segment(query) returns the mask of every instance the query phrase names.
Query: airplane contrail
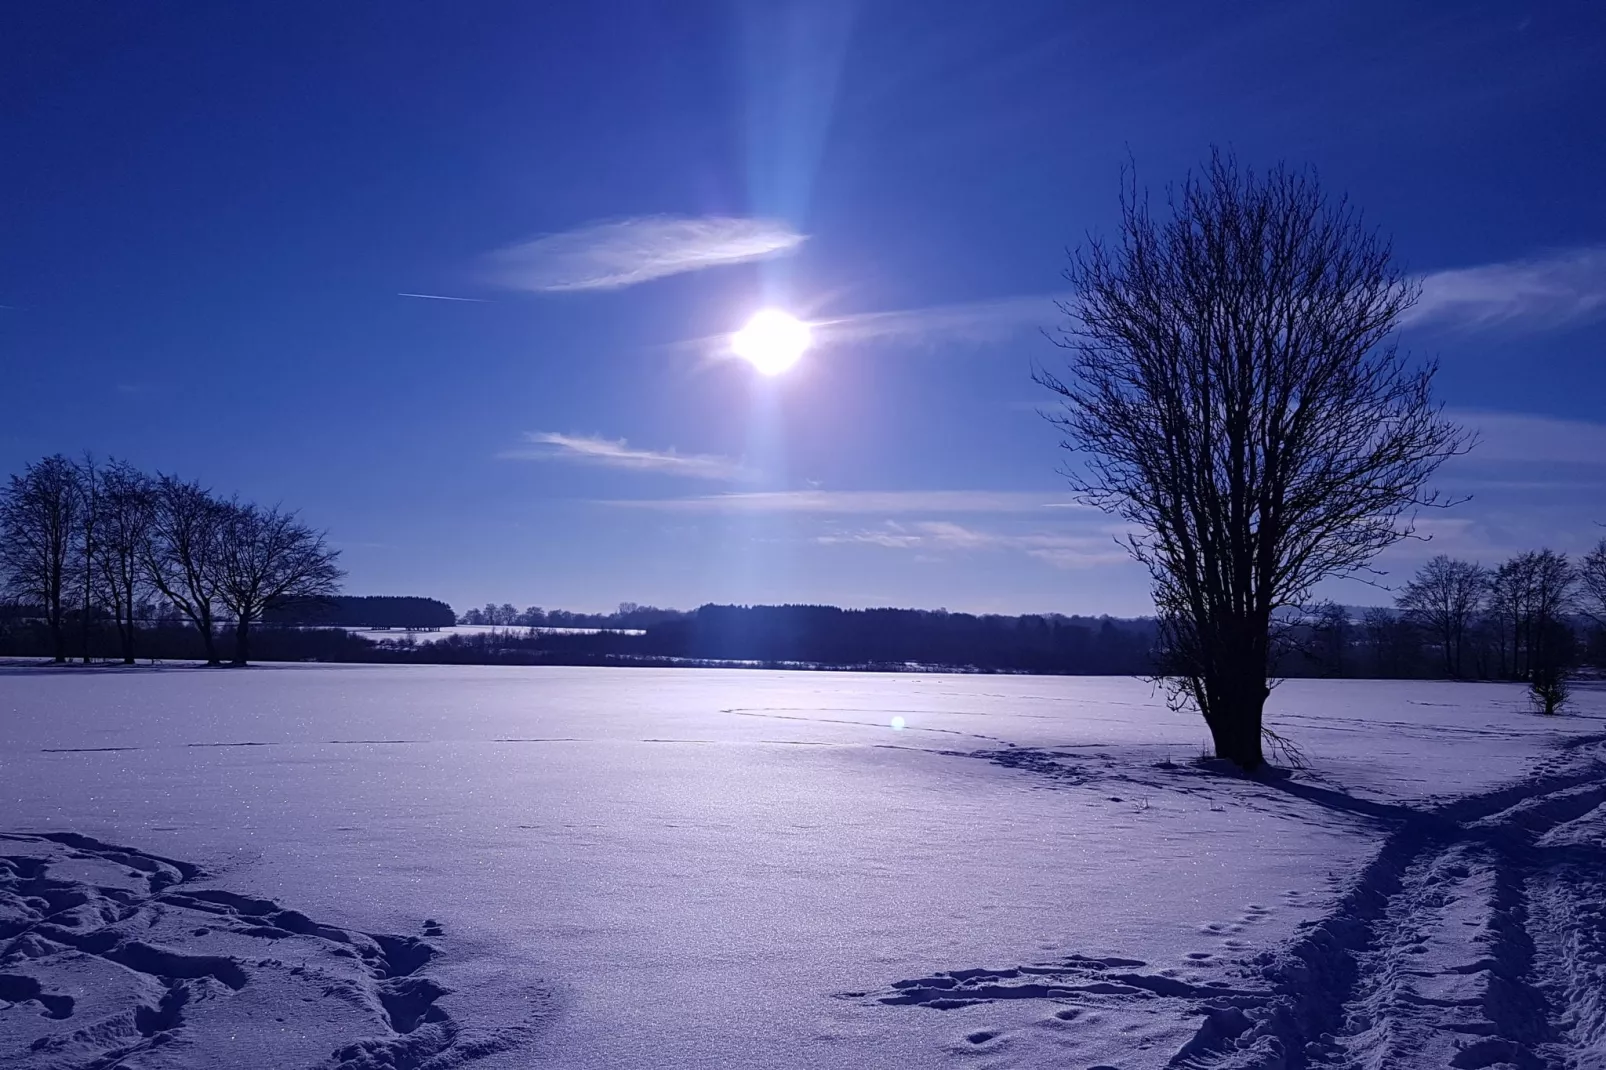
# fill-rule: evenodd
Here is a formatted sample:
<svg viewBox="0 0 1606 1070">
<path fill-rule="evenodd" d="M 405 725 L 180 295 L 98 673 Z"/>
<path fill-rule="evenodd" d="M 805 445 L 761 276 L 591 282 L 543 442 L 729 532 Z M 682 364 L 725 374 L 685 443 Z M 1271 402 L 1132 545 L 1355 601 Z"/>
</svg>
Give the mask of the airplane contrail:
<svg viewBox="0 0 1606 1070">
<path fill-rule="evenodd" d="M 434 300 L 459 302 L 490 303 L 487 299 L 483 299 L 419 293 L 398 292 L 397 296 Z"/>
</svg>

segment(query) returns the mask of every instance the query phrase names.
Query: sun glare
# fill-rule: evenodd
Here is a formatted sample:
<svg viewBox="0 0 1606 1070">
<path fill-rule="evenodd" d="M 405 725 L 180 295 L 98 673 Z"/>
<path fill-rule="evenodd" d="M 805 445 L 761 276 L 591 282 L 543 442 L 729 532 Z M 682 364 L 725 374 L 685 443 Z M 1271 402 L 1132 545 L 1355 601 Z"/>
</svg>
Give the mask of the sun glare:
<svg viewBox="0 0 1606 1070">
<path fill-rule="evenodd" d="M 809 326 L 788 313 L 777 309 L 765 309 L 754 314 L 743 327 L 731 337 L 731 350 L 750 363 L 762 374 L 772 376 L 779 374 L 794 365 L 811 343 L 811 332 Z"/>
</svg>

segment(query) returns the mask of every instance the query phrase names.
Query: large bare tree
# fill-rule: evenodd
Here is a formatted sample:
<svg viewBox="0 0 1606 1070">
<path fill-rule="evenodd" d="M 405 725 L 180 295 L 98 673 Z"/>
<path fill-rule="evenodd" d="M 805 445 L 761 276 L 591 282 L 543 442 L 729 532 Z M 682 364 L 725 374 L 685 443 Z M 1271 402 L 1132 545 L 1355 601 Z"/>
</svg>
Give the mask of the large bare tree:
<svg viewBox="0 0 1606 1070">
<path fill-rule="evenodd" d="M 1390 249 L 1344 200 L 1329 200 L 1311 174 L 1281 167 L 1256 175 L 1219 153 L 1169 195 L 1167 212 L 1157 216 L 1130 179 L 1123 187 L 1119 238 L 1088 241 L 1065 273 L 1074 294 L 1060 306 L 1071 322 L 1058 342 L 1070 353 L 1066 374 L 1036 374 L 1063 402 L 1052 418 L 1077 456 L 1064 470 L 1079 497 L 1127 521 L 1129 551 L 1149 569 L 1162 633 L 1164 663 L 1178 699 L 1196 705 L 1210 728 L 1217 754 L 1250 771 L 1263 764 L 1263 717 L 1277 611 L 1302 604 L 1320 579 L 1362 571 L 1379 551 L 1409 534 L 1415 508 L 1440 501 L 1423 487 L 1437 467 L 1469 442 L 1432 399 L 1433 365 L 1413 366 L 1391 339 L 1419 290 L 1393 261 Z"/>
<path fill-rule="evenodd" d="M 1396 604 L 1410 623 L 1432 638 L 1441 648 L 1445 673 L 1456 680 L 1464 676 L 1466 648 L 1489 581 L 1488 571 L 1473 563 L 1438 554 L 1424 565 L 1396 598 Z"/>
<path fill-rule="evenodd" d="M 77 557 L 74 551 L 79 532 L 82 504 L 78 467 L 66 457 L 57 454 L 28 465 L 21 474 L 12 476 L 0 501 L 0 560 L 11 595 L 41 609 L 52 640 L 54 660 L 59 664 L 67 661 L 66 612 L 75 591 Z"/>
<path fill-rule="evenodd" d="M 95 559 L 98 587 L 112 612 L 124 664 L 135 663 L 136 614 L 152 590 L 146 565 L 155 521 L 156 496 L 152 479 L 126 462 L 112 459 L 102 468 L 99 494 L 98 549 Z"/>
<path fill-rule="evenodd" d="M 218 583 L 226 507 L 205 488 L 170 475 L 159 475 L 153 489 L 153 519 L 151 535 L 143 550 L 145 571 L 153 586 L 192 623 L 201 636 L 208 665 L 220 665 L 215 642 L 215 619 L 219 601 Z"/>
<path fill-rule="evenodd" d="M 246 665 L 251 627 L 269 609 L 298 602 L 318 601 L 336 594 L 343 573 L 337 565 L 338 551 L 328 548 L 324 534 L 300 522 L 295 514 L 275 507 L 266 510 L 249 503 L 229 502 L 224 507 L 221 548 L 217 561 L 217 591 L 220 601 L 236 618 L 236 636 L 233 664 Z"/>
</svg>

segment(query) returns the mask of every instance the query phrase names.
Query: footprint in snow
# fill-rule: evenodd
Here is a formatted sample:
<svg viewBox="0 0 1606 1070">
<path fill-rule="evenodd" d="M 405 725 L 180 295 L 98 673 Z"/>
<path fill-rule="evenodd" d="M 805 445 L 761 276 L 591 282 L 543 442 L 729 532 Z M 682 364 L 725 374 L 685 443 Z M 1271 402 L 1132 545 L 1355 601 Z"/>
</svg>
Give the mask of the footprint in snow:
<svg viewBox="0 0 1606 1070">
<path fill-rule="evenodd" d="M 0 833 L 0 933 L 12 937 L 0 950 L 0 1005 L 38 1007 L 36 1015 L 12 1014 L 0 1034 L 0 1065 L 18 1070 L 63 1066 L 144 1065 L 167 1045 L 199 1052 L 228 1049 L 238 1022 L 254 1019 L 287 1025 L 262 1034 L 264 1065 L 456 1067 L 521 1045 L 538 1026 L 527 1013 L 490 1030 L 459 1022 L 440 1000 L 451 992 L 427 975 L 440 949 L 418 937 L 367 932 L 324 923 L 270 899 L 209 887 L 211 877 L 198 866 L 70 833 Z M 440 923 L 429 917 L 423 934 L 440 935 Z"/>
</svg>

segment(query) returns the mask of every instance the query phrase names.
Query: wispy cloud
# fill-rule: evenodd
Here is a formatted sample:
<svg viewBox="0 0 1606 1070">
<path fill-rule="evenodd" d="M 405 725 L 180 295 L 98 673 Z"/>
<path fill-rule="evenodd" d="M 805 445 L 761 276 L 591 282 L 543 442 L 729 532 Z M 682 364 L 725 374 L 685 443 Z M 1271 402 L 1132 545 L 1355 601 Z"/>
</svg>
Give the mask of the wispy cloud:
<svg viewBox="0 0 1606 1070">
<path fill-rule="evenodd" d="M 1128 561 L 1128 554 L 1107 531 L 1082 534 L 1037 531 L 1025 532 L 1006 532 L 982 529 L 944 520 L 900 523 L 891 520 L 878 527 L 858 531 L 826 533 L 813 540 L 824 545 L 857 544 L 912 551 L 928 556 L 934 553 L 995 550 L 1019 552 L 1061 568 L 1079 568 Z"/>
<path fill-rule="evenodd" d="M 454 302 L 489 303 L 487 299 L 407 292 L 398 292 L 397 296 L 409 298 Z"/>
<path fill-rule="evenodd" d="M 1574 554 L 1583 554 L 1599 540 L 1602 531 L 1591 515 L 1567 506 L 1552 503 L 1515 509 L 1486 507 L 1477 517 L 1419 517 L 1415 522 L 1415 538 L 1398 542 L 1381 553 L 1375 563 L 1388 573 L 1390 585 L 1404 582 L 1428 558 L 1439 553 L 1492 565 L 1526 551 L 1543 547 Z"/>
<path fill-rule="evenodd" d="M 1606 247 L 1587 247 L 1534 258 L 1435 272 L 1422 277 L 1422 298 L 1406 317 L 1407 324 L 1443 324 L 1471 327 L 1502 325 L 1552 327 L 1606 317 Z"/>
<path fill-rule="evenodd" d="M 959 490 L 945 491 L 853 491 L 799 490 L 789 491 L 730 493 L 666 499 L 616 500 L 603 503 L 615 506 L 677 512 L 708 513 L 783 513 L 829 515 L 875 515 L 884 516 L 920 514 L 1013 513 L 1084 508 L 1074 503 L 1045 493 Z"/>
<path fill-rule="evenodd" d="M 1420 277 L 1422 299 L 1406 314 L 1405 323 L 1469 327 L 1500 325 L 1546 328 L 1606 317 L 1606 245 L 1564 251 L 1546 256 L 1434 272 Z M 1015 296 L 982 301 L 825 318 L 813 323 L 820 342 L 893 341 L 932 345 L 956 341 L 972 343 L 998 342 L 1024 332 L 1057 329 L 1068 320 L 1058 305 L 1075 295 L 1062 293 Z"/>
<path fill-rule="evenodd" d="M 525 242 L 491 255 L 493 280 L 510 288 L 546 292 L 617 289 L 676 274 L 781 255 L 795 249 L 806 237 L 780 220 L 710 216 L 698 217 L 648 216 L 599 223 Z"/>
<path fill-rule="evenodd" d="M 823 342 L 850 342 L 872 340 L 889 340 L 931 344 L 956 341 L 979 343 L 999 341 L 1025 331 L 1054 327 L 1064 319 L 1051 295 L 1030 295 L 975 302 L 861 314 L 819 321 L 813 326 Z"/>
<path fill-rule="evenodd" d="M 1479 443 L 1456 467 L 1499 461 L 1510 462 L 1567 463 L 1606 466 L 1606 424 L 1537 414 L 1473 410 L 1451 410 L 1448 415 L 1479 435 Z"/>
<path fill-rule="evenodd" d="M 659 451 L 631 447 L 625 440 L 547 432 L 527 432 L 524 436 L 526 445 L 501 452 L 497 456 L 502 459 L 549 461 L 564 461 L 651 472 L 696 479 L 735 481 L 751 478 L 751 473 L 737 462 L 720 456 L 680 453 L 672 449 Z"/>
</svg>

